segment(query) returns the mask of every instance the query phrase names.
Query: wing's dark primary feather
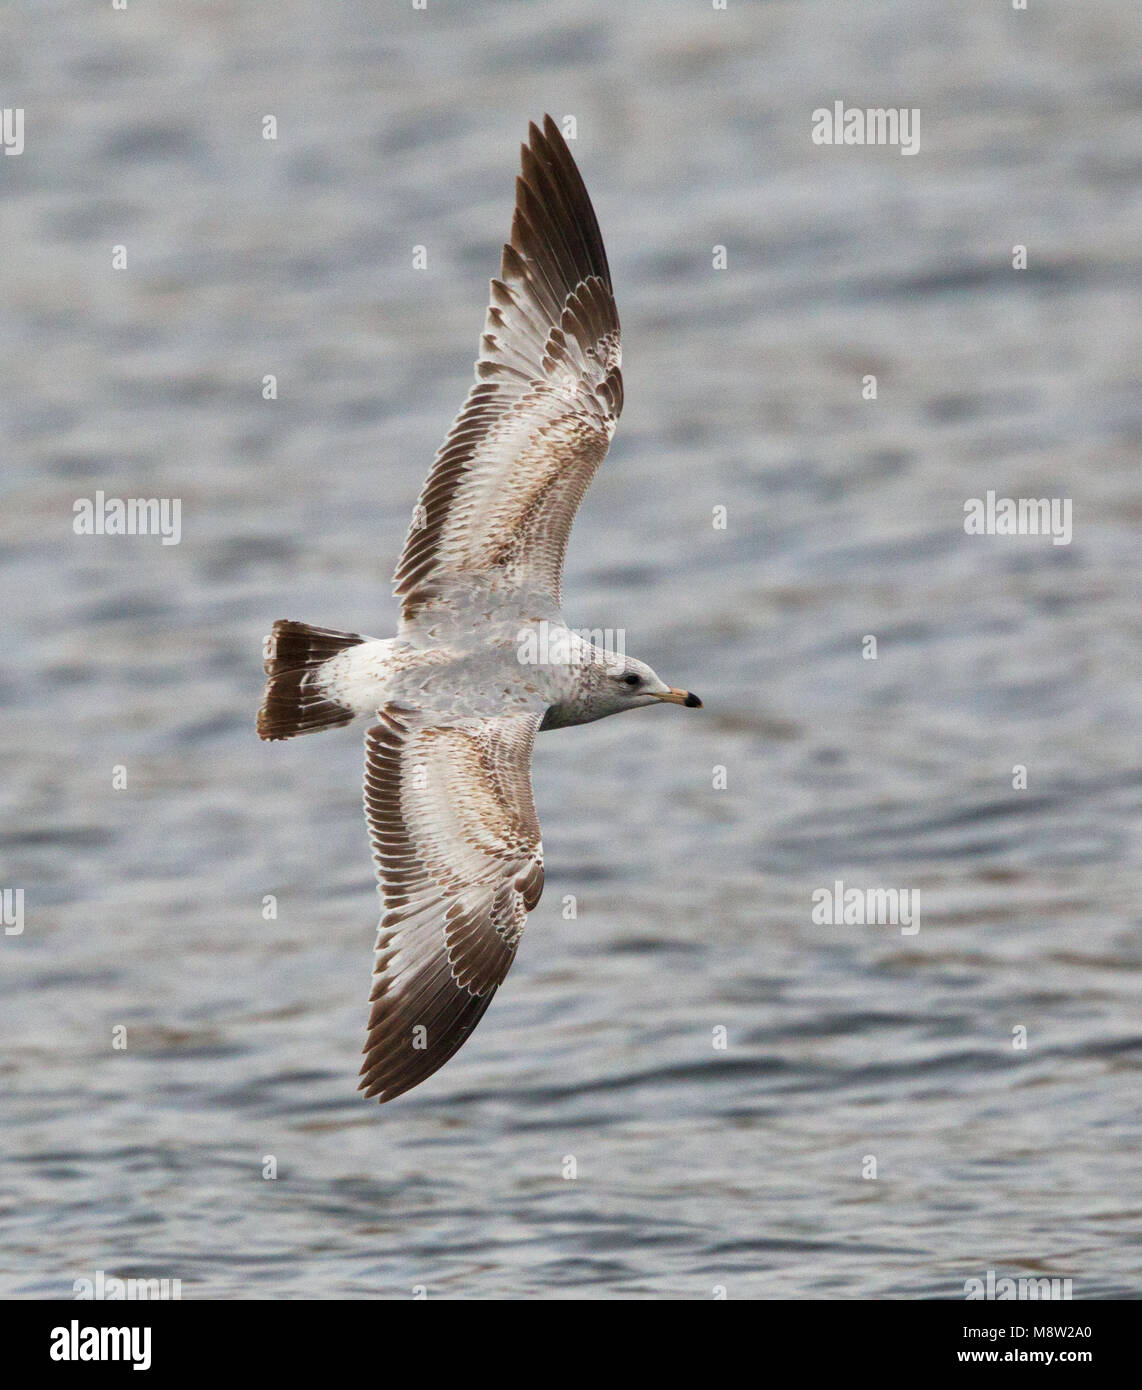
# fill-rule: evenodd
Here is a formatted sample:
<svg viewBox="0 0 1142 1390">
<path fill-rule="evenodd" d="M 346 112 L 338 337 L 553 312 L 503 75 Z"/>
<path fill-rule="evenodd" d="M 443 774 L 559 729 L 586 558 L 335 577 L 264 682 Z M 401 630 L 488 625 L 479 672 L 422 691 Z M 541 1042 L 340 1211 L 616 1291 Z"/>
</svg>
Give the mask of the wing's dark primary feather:
<svg viewBox="0 0 1142 1390">
<path fill-rule="evenodd" d="M 556 123 L 547 115 L 542 132 L 532 123 L 523 152 L 510 240 L 503 250 L 500 278 L 493 280 L 474 386 L 442 446 L 420 496 L 394 579 L 405 623 L 412 623 L 435 596 L 466 577 L 483 576 L 546 595 L 559 606 L 563 562 L 572 522 L 582 498 L 608 447 L 622 407 L 620 328 L 602 237 L 585 185 Z"/>
<path fill-rule="evenodd" d="M 531 788 L 529 763 L 539 716 L 524 714 L 442 725 L 423 722 L 416 712 L 386 707 L 366 737 L 365 809 L 385 907 L 379 931 L 371 1014 L 360 1088 L 383 1103 L 411 1088 L 443 1066 L 470 1035 L 511 965 L 528 911 L 537 904 L 543 885 L 542 848 Z"/>
</svg>

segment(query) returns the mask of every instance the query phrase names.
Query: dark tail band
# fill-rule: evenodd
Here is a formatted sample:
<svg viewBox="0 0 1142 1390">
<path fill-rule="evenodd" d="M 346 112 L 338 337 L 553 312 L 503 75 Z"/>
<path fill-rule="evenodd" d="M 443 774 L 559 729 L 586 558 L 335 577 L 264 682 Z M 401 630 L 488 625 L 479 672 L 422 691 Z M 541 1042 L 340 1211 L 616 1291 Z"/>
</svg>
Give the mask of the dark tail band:
<svg viewBox="0 0 1142 1390">
<path fill-rule="evenodd" d="M 319 628 L 288 620 L 278 620 L 264 644 L 265 672 L 269 678 L 257 719 L 257 731 L 260 739 L 277 740 L 352 722 L 355 712 L 322 694 L 317 679 L 318 668 L 340 651 L 366 641 L 361 635 Z"/>
</svg>

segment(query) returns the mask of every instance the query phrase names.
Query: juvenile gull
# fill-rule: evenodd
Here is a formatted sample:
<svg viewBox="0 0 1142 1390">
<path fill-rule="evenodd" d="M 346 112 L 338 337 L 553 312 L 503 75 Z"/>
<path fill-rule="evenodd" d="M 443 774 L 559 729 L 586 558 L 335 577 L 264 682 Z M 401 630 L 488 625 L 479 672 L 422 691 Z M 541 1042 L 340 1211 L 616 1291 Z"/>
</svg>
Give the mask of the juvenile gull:
<svg viewBox="0 0 1142 1390">
<path fill-rule="evenodd" d="M 667 685 L 646 664 L 602 649 L 567 628 L 562 615 L 562 566 L 574 514 L 609 445 L 622 405 L 620 330 L 603 242 L 585 186 L 559 129 L 548 115 L 542 132 L 533 124 L 523 154 L 510 239 L 492 287 L 473 388 L 440 449 L 420 496 L 393 582 L 403 609 L 397 638 L 381 640 L 279 620 L 265 643 L 266 690 L 256 726 L 262 739 L 274 740 L 350 722 L 360 714 L 380 719 L 366 734 L 365 811 L 383 903 L 360 1090 L 384 1103 L 415 1086 L 441 1067 L 471 1034 L 512 964 L 527 914 L 538 903 L 543 883 L 542 848 L 529 765 L 536 733 L 662 702 L 700 707 L 697 696 Z"/>
</svg>

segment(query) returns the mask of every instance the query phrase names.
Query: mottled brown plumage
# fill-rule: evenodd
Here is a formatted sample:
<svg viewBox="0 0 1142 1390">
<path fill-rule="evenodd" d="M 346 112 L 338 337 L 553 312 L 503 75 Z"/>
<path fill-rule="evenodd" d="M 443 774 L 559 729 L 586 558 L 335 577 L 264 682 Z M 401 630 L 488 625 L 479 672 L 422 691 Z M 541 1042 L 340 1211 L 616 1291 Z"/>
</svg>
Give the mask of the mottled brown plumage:
<svg viewBox="0 0 1142 1390">
<path fill-rule="evenodd" d="M 444 726 L 420 723 L 415 712 L 387 708 L 366 737 L 365 808 L 385 908 L 377 944 L 376 976 L 361 1084 L 367 1095 L 386 1101 L 415 1085 L 447 1062 L 475 1027 L 512 962 L 528 911 L 538 903 L 543 881 L 540 831 L 531 792 L 530 757 L 539 720 L 530 714 Z"/>
<path fill-rule="evenodd" d="M 542 132 L 533 124 L 523 153 L 510 241 L 503 249 L 500 278 L 493 280 L 474 387 L 441 448 L 423 490 L 394 578 L 406 623 L 417 619 L 421 608 L 458 577 L 498 573 L 503 579 L 561 602 L 562 566 L 573 519 L 590 481 L 606 453 L 622 406 L 620 329 L 602 237 L 585 186 L 557 126 L 548 115 Z"/>
</svg>

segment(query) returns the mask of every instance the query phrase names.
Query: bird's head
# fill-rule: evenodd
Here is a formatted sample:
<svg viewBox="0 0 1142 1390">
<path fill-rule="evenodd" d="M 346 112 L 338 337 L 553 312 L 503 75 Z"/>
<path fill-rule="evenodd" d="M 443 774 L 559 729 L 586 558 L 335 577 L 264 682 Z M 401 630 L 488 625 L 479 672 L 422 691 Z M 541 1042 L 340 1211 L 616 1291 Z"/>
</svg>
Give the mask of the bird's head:
<svg viewBox="0 0 1142 1390">
<path fill-rule="evenodd" d="M 576 723 L 589 722 L 631 709 L 663 703 L 682 705 L 691 708 L 702 708 L 702 701 L 693 693 L 667 684 L 645 663 L 633 658 L 597 652 L 594 660 L 580 669 L 577 695 L 564 706 L 555 706 L 548 710 L 542 727 L 551 728 Z"/>
<path fill-rule="evenodd" d="M 618 713 L 623 710 L 661 703 L 670 703 L 701 709 L 702 701 L 691 692 L 667 685 L 646 663 L 630 657 L 611 657 L 605 664 L 597 688 L 597 703 L 602 714 Z"/>
</svg>

